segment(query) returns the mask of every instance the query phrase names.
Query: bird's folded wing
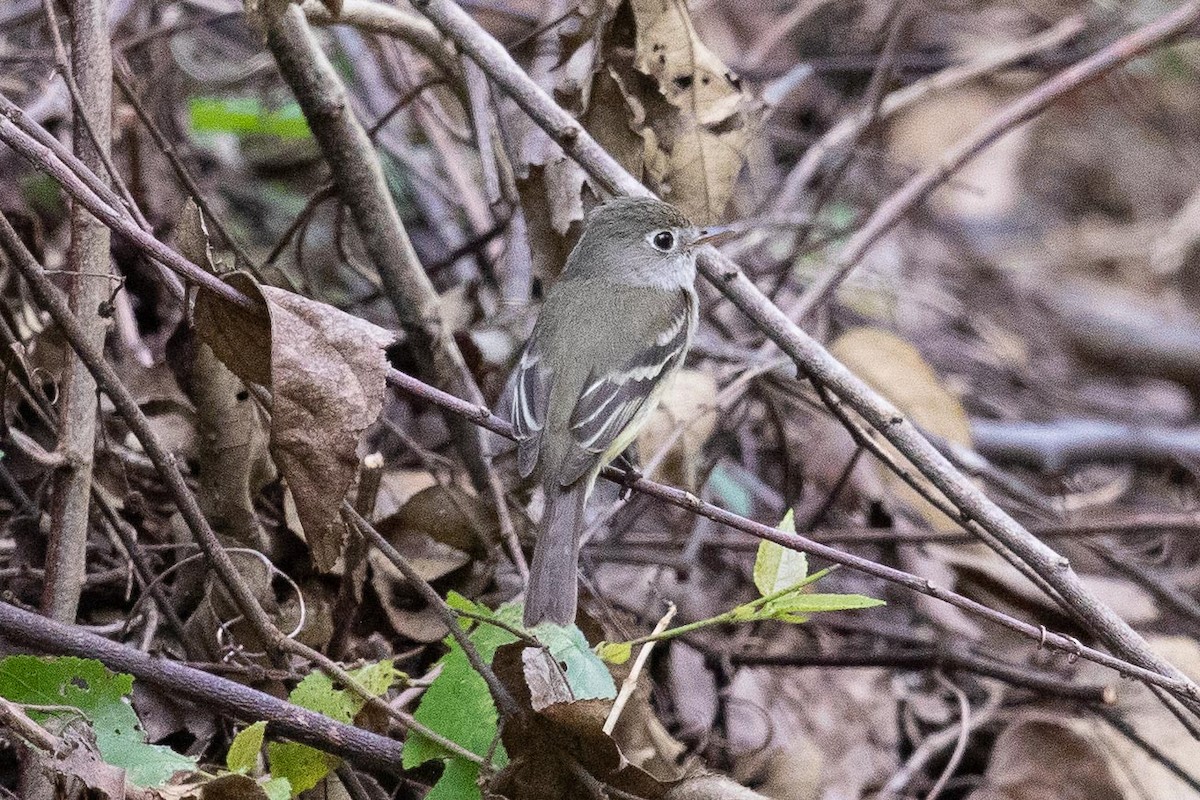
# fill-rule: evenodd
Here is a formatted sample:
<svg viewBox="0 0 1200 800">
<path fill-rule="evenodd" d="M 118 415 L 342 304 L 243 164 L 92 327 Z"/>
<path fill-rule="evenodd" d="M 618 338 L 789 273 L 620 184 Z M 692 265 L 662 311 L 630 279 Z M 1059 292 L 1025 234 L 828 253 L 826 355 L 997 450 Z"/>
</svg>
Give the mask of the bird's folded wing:
<svg viewBox="0 0 1200 800">
<path fill-rule="evenodd" d="M 543 366 L 541 354 L 538 350 L 536 340 L 531 340 L 523 354 L 513 377 L 511 420 L 515 437 L 518 442 L 518 471 L 523 478 L 529 477 L 536 466 L 540 449 L 541 432 L 545 424 L 549 393 L 550 376 Z"/>
<path fill-rule="evenodd" d="M 576 446 L 568 455 L 559 478 L 560 485 L 567 485 L 576 481 L 596 465 L 598 459 L 616 443 L 652 395 L 655 388 L 683 360 L 690 335 L 694 310 L 687 297 L 681 294 L 681 302 L 676 311 L 652 340 L 620 369 L 590 376 L 577 400 L 570 419 L 570 430 Z"/>
</svg>

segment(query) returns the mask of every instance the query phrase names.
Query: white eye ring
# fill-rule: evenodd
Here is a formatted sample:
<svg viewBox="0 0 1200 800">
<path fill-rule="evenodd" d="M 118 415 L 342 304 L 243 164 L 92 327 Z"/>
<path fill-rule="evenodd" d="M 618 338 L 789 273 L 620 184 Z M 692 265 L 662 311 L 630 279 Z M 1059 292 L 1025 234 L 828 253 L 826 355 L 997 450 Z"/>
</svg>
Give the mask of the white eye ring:
<svg viewBox="0 0 1200 800">
<path fill-rule="evenodd" d="M 647 241 L 657 250 L 664 253 L 668 253 L 674 250 L 677 242 L 677 237 L 672 231 L 664 229 L 650 233 L 647 237 Z"/>
</svg>

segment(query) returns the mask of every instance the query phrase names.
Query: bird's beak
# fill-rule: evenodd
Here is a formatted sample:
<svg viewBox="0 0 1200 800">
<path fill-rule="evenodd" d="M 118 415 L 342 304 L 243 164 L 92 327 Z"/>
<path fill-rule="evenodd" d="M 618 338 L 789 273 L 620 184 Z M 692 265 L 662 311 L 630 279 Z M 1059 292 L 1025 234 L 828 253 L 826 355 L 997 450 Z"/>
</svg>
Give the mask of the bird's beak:
<svg viewBox="0 0 1200 800">
<path fill-rule="evenodd" d="M 693 243 L 694 247 L 706 244 L 715 244 L 729 239 L 738 232 L 731 226 L 709 226 L 698 231 L 697 237 Z"/>
</svg>

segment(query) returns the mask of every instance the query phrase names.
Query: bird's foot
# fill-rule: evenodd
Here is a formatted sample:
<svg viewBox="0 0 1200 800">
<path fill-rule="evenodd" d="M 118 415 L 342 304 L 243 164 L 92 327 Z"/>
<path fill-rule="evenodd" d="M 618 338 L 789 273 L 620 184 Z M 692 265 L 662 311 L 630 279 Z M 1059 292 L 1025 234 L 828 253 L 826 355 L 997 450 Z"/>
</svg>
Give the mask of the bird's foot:
<svg viewBox="0 0 1200 800">
<path fill-rule="evenodd" d="M 643 478 L 643 474 L 634 462 L 624 453 L 623 453 L 613 460 L 613 465 L 619 469 L 623 474 L 621 479 L 622 487 L 619 497 L 622 501 L 627 500 L 630 496 L 632 492 L 632 485 Z"/>
</svg>

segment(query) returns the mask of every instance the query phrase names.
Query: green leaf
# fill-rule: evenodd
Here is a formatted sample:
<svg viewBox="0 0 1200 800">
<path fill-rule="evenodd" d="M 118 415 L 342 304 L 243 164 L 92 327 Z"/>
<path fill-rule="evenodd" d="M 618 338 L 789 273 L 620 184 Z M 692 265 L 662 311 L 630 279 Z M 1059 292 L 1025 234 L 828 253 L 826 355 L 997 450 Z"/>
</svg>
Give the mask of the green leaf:
<svg viewBox="0 0 1200 800">
<path fill-rule="evenodd" d="M 270 800 L 289 800 L 293 793 L 290 783 L 287 778 L 279 777 L 274 777 L 261 784 L 261 788 Z"/>
<path fill-rule="evenodd" d="M 753 572 L 754 583 L 762 596 L 769 596 L 804 581 L 808 573 L 807 559 L 804 553 L 786 548 L 774 542 L 763 540 L 759 545 Z M 793 510 L 789 510 L 777 527 L 780 531 L 795 533 Z"/>
<path fill-rule="evenodd" d="M 272 776 L 288 779 L 293 796 L 314 786 L 341 763 L 338 758 L 302 744 L 270 742 L 266 747 Z M 304 678 L 289 694 L 290 701 L 306 709 L 320 713 L 345 724 L 351 724 L 365 704 L 365 700 L 348 689 L 336 688 L 331 678 L 323 672 L 315 671 Z M 376 697 L 384 694 L 401 674 L 390 659 L 352 670 L 348 673 Z"/>
<path fill-rule="evenodd" d="M 816 594 L 796 593 L 787 595 L 768 602 L 764 610 L 771 616 L 782 614 L 808 614 L 821 612 L 851 610 L 875 607 L 886 604 L 882 600 L 855 594 Z"/>
<path fill-rule="evenodd" d="M 198 133 L 229 133 L 243 135 L 270 135 L 285 139 L 298 139 L 311 137 L 311 133 L 297 103 L 290 103 L 277 110 L 268 109 L 258 99 L 251 97 L 225 98 L 215 97 L 194 97 L 189 99 L 189 118 L 192 130 Z"/>
<path fill-rule="evenodd" d="M 485 758 L 497 734 L 498 716 L 485 682 L 469 664 L 465 653 L 451 635 L 443 641 L 450 650 L 438 661 L 441 671 L 424 695 L 414 715 L 418 721 L 470 751 Z M 433 800 L 466 800 L 481 797 L 477 785 L 478 765 L 448 753 L 441 746 L 414 732 L 406 739 L 402 753 L 402 767 L 411 769 L 433 759 L 447 760 L 442 777 L 427 796 Z M 498 647 L 517 640 L 509 631 L 484 623 L 462 620 L 466 627 L 475 626 L 468 637 L 486 664 L 490 664 Z M 451 607 L 492 618 L 514 627 L 521 625 L 522 607 L 517 604 L 504 604 L 495 613 L 451 591 L 447 599 Z M 501 766 L 508 762 L 502 746 L 497 746 L 492 762 Z"/>
<path fill-rule="evenodd" d="M 247 774 L 253 771 L 257 766 L 258 755 L 261 750 L 267 724 L 264 720 L 249 726 L 236 735 L 230 745 L 226 760 L 226 766 L 232 773 Z"/>
<path fill-rule="evenodd" d="M 99 661 L 71 657 L 43 658 L 26 655 L 16 655 L 0 660 L 0 695 L 18 704 L 69 706 L 79 711 L 92 725 L 100 755 L 109 764 L 125 769 L 127 781 L 139 787 L 153 787 L 163 783 L 178 771 L 195 769 L 196 761 L 165 747 L 147 744 L 137 716 L 127 699 L 132 689 L 132 676 L 108 671 Z M 68 712 L 42 712 L 30 710 L 30 716 L 40 723 L 52 719 L 65 719 L 72 715 Z"/>
<path fill-rule="evenodd" d="M 290 742 L 267 742 L 267 751 L 272 777 L 287 779 L 292 797 L 316 786 L 334 769 L 341 763 L 339 758 L 306 745 Z"/>
<path fill-rule="evenodd" d="M 598 657 L 608 663 L 618 665 L 626 663 L 632 655 L 632 645 L 628 642 L 618 642 L 614 643 L 602 642 L 595 647 Z"/>
<path fill-rule="evenodd" d="M 532 630 L 538 640 L 547 646 L 552 656 L 565 665 L 567 681 L 576 699 L 610 699 L 616 697 L 616 688 L 610 673 L 602 661 L 591 648 L 581 630 L 573 625 L 566 627 L 551 623 L 541 623 Z"/>
<path fill-rule="evenodd" d="M 345 724 L 352 724 L 354 718 L 365 705 L 365 701 L 356 694 L 345 688 L 335 688 L 332 679 L 323 672 L 315 671 L 304 678 L 289 694 L 289 700 L 299 706 L 325 715 Z M 403 673 L 395 669 L 391 659 L 347 671 L 372 694 L 378 696 L 384 694 L 398 678 L 403 677 Z"/>
<path fill-rule="evenodd" d="M 451 758 L 447 760 L 441 776 L 426 796 L 424 800 L 472 800 L 481 798 L 478 782 L 478 765 L 461 758 Z"/>
</svg>

